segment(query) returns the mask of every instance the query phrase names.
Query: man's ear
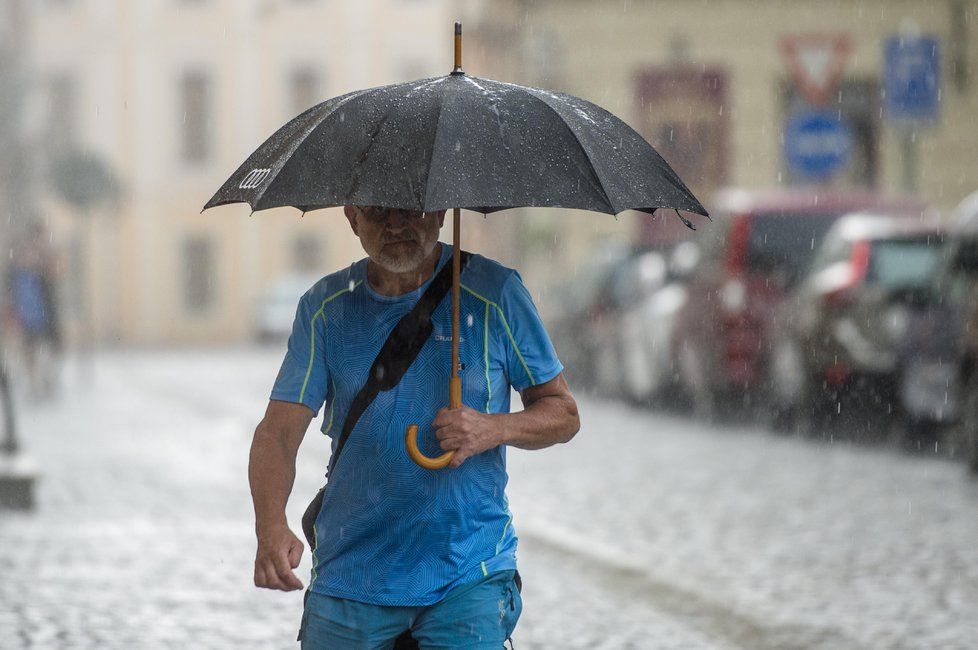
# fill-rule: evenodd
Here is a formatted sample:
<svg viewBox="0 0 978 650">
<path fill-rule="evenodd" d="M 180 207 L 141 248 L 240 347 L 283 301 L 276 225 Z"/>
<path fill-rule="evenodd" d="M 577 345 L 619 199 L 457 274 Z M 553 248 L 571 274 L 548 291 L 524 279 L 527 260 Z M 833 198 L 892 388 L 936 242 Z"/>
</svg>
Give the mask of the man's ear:
<svg viewBox="0 0 978 650">
<path fill-rule="evenodd" d="M 348 220 L 352 229 L 354 234 L 358 236 L 357 215 L 356 209 L 351 205 L 344 205 L 344 214 Z"/>
<path fill-rule="evenodd" d="M 446 217 L 447 210 L 442 210 L 438 212 L 438 225 L 439 229 L 444 225 L 445 215 Z"/>
</svg>

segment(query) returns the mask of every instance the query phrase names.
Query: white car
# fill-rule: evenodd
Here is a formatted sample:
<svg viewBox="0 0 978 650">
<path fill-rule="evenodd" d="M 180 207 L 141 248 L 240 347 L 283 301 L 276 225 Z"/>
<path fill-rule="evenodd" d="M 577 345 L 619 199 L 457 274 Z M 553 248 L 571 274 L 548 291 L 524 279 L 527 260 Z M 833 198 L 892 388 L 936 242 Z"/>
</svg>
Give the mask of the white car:
<svg viewBox="0 0 978 650">
<path fill-rule="evenodd" d="M 676 315 L 686 300 L 685 277 L 698 258 L 698 249 L 694 243 L 683 242 L 672 251 L 668 263 L 665 254 L 658 252 L 645 253 L 635 261 L 636 299 L 622 312 L 619 337 L 621 366 L 621 385 L 626 397 L 634 403 L 649 404 L 669 394 L 676 386 L 676 375 L 673 365 L 672 346 Z"/>
<path fill-rule="evenodd" d="M 256 303 L 253 314 L 253 331 L 257 340 L 263 343 L 278 343 L 287 339 L 291 333 L 298 303 L 301 296 L 318 281 L 321 277 L 304 274 L 291 274 L 280 278 L 271 283 Z"/>
</svg>

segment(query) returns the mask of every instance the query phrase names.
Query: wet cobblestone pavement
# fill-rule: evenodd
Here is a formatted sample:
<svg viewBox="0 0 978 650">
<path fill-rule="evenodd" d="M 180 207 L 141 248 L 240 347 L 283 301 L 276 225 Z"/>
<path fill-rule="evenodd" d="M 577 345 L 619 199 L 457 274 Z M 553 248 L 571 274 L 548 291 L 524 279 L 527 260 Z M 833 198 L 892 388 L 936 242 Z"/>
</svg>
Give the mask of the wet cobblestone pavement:
<svg viewBox="0 0 978 650">
<path fill-rule="evenodd" d="M 525 611 L 515 636 L 518 648 L 978 648 L 978 488 L 956 464 L 845 445 L 821 446 L 750 430 L 722 430 L 583 399 L 584 430 L 572 444 L 543 452 L 511 451 L 511 494 L 525 585 Z M 255 589 L 252 585 L 253 523 L 246 474 L 248 448 L 280 359 L 278 350 L 111 353 L 97 359 L 95 381 L 50 406 L 25 404 L 19 416 L 26 450 L 40 467 L 37 510 L 30 513 L 0 513 L 0 648 L 293 648 L 303 596 Z M 321 483 L 328 445 L 312 428 L 303 446 L 289 515 L 296 531 L 303 506 Z M 308 552 L 297 574 L 307 579 Z"/>
</svg>

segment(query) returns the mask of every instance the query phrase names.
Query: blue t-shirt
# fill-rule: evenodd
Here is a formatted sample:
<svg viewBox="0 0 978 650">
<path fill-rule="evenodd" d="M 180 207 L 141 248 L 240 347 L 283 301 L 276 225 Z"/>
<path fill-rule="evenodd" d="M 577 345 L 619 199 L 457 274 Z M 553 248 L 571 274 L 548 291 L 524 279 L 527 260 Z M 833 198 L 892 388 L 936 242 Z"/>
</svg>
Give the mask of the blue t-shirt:
<svg viewBox="0 0 978 650">
<path fill-rule="evenodd" d="M 438 601 L 452 588 L 495 571 L 515 568 L 516 539 L 505 493 L 507 481 L 504 446 L 467 459 L 460 468 L 431 471 L 420 468 L 407 455 L 403 439 L 408 424 L 419 424 L 421 450 L 430 457 L 442 453 L 430 424 L 439 409 L 448 406 L 451 357 L 451 295 L 441 301 L 431 317 L 435 330 L 395 389 L 380 393 L 359 419 L 330 477 L 317 522 L 311 589 L 317 593 L 382 605 L 427 605 Z M 402 296 L 383 296 L 372 290 L 366 279 L 367 259 L 319 280 L 300 300 L 288 349 L 270 399 L 304 404 L 317 413 L 324 407 L 322 431 L 333 438 L 334 449 L 350 404 L 365 382 L 370 367 L 394 326 L 413 307 L 430 282 Z M 509 413 L 511 387 L 519 391 L 554 379 L 563 370 L 531 298 L 517 272 L 479 255 L 473 255 L 461 275 L 460 350 L 463 404 L 486 413 Z M 450 260 L 451 248 L 443 244 L 438 269 Z"/>
</svg>

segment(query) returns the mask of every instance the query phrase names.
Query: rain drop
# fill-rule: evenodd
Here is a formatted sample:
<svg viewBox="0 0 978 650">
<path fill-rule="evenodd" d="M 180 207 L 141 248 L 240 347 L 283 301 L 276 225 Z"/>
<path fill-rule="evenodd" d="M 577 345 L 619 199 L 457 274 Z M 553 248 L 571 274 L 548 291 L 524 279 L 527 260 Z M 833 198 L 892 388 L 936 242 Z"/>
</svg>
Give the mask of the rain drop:
<svg viewBox="0 0 978 650">
<path fill-rule="evenodd" d="M 466 320 L 467 326 L 471 328 L 472 327 L 474 323 L 474 319 L 472 314 L 470 313 L 469 313 Z"/>
</svg>

